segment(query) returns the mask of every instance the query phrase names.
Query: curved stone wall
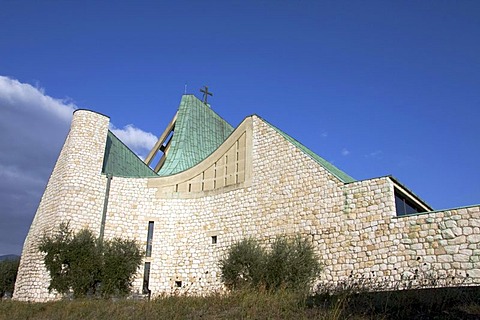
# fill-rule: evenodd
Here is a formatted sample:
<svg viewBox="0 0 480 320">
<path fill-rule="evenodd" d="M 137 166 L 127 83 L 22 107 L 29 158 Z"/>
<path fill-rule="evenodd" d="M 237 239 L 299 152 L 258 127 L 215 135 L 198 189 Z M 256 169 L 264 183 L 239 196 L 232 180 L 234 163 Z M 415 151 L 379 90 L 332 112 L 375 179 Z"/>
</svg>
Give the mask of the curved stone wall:
<svg viewBox="0 0 480 320">
<path fill-rule="evenodd" d="M 87 226 L 94 232 L 99 232 L 106 182 L 106 177 L 101 175 L 109 118 L 94 112 L 86 110 L 78 110 L 74 112 L 70 130 L 48 182 L 24 244 L 14 295 L 15 300 L 44 301 L 55 298 L 55 294 L 48 292 L 50 277 L 43 264 L 43 256 L 38 250 L 39 240 L 45 233 L 49 233 L 62 222 L 69 222 L 74 231 Z"/>
</svg>

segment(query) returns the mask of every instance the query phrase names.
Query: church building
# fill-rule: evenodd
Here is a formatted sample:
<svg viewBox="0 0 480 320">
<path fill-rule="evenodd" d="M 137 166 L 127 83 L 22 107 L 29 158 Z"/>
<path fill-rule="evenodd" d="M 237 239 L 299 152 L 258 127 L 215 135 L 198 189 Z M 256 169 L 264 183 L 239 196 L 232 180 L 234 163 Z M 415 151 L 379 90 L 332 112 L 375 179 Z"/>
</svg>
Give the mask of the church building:
<svg viewBox="0 0 480 320">
<path fill-rule="evenodd" d="M 213 110 L 210 105 L 192 95 L 183 95 L 177 112 L 146 159 L 142 160 L 109 130 L 109 117 L 89 110 L 78 109 L 74 112 L 70 130 L 49 180 L 24 245 L 13 299 L 28 301 L 46 301 L 58 298 L 55 292 L 48 292 L 50 278 L 38 248 L 40 237 L 67 221 L 75 231 L 87 227 L 100 237 L 107 239 L 117 237 L 133 239 L 142 244 L 145 256 L 134 282 L 133 292 L 141 294 L 150 290 L 153 296 L 172 293 L 203 294 L 223 289 L 218 263 L 232 244 L 246 238 L 256 238 L 266 245 L 280 235 L 294 236 L 299 235 L 311 241 L 324 267 L 317 283 L 336 283 L 352 274 L 374 274 L 380 279 L 393 282 L 400 280 L 409 269 L 425 266 L 442 276 L 468 275 L 471 284 L 480 284 L 480 206 L 474 206 L 435 211 L 394 177 L 386 176 L 363 180 L 356 180 L 319 156 L 278 128 L 256 115 L 247 116 L 237 127 L 232 127 Z"/>
</svg>

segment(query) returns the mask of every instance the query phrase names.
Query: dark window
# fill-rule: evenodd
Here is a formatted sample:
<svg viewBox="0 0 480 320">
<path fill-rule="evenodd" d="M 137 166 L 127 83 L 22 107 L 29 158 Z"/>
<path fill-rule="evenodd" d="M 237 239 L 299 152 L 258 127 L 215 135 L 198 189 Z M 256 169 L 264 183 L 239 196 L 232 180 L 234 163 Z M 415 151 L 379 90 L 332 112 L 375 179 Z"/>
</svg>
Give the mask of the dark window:
<svg viewBox="0 0 480 320">
<path fill-rule="evenodd" d="M 213 236 L 211 237 L 212 243 L 212 244 L 216 244 L 217 242 L 217 236 Z"/>
<path fill-rule="evenodd" d="M 397 216 L 399 216 L 418 213 L 423 212 L 427 211 L 426 210 L 404 195 L 396 190 L 395 193 L 395 203 Z"/>
<path fill-rule="evenodd" d="M 182 281 L 175 281 L 175 287 L 180 288 L 182 287 Z"/>
<path fill-rule="evenodd" d="M 149 221 L 148 228 L 147 240 L 146 251 L 146 257 L 151 257 L 152 249 L 153 235 L 154 227 L 154 223 L 153 221 Z"/>
<path fill-rule="evenodd" d="M 143 290 L 142 288 L 142 290 L 144 294 L 148 294 L 150 290 L 149 291 L 149 286 L 150 268 L 150 262 L 145 262 L 144 269 Z"/>
</svg>

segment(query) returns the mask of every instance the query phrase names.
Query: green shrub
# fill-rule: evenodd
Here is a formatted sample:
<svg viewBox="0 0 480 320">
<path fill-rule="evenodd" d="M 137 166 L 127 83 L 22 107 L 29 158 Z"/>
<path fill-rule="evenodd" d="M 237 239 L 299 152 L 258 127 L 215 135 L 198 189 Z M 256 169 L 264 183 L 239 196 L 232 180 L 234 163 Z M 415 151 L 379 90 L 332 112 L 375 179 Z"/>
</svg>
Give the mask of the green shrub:
<svg viewBox="0 0 480 320">
<path fill-rule="evenodd" d="M 45 236 L 40 240 L 39 251 L 46 253 L 44 260 L 45 265 L 50 274 L 51 278 L 50 284 L 48 288 L 50 291 L 54 289 L 60 293 L 65 293 L 69 292 L 71 284 L 70 261 L 70 244 L 73 237 L 73 233 L 69 228 L 68 224 L 62 223 L 52 236 Z"/>
<path fill-rule="evenodd" d="M 281 288 L 290 289 L 309 289 L 313 281 L 321 271 L 321 267 L 319 259 L 316 255 L 310 242 L 299 237 L 292 239 L 288 239 L 284 237 L 279 237 L 274 242 L 271 251 L 267 254 L 264 279 L 267 289 L 277 289 Z"/>
<path fill-rule="evenodd" d="M 309 289 L 312 282 L 318 275 L 321 270 L 321 265 L 317 256 L 314 251 L 310 242 L 299 237 L 292 239 L 288 239 L 284 237 L 278 237 L 273 243 L 270 251 L 268 251 L 261 247 L 257 241 L 252 239 L 243 240 L 235 244 L 230 248 L 226 257 L 220 261 L 220 265 L 222 280 L 229 289 L 236 289 L 245 287 L 256 288 L 264 287 L 268 290 L 277 290 L 282 288 L 290 290 L 305 289 Z"/>
<path fill-rule="evenodd" d="M 44 263 L 51 276 L 49 290 L 55 290 L 63 295 L 72 293 L 76 298 L 85 296 L 100 295 L 106 297 L 114 295 L 122 296 L 127 294 L 130 290 L 133 277 L 142 260 L 141 250 L 135 241 L 120 239 L 115 239 L 102 242 L 95 238 L 91 230 L 83 229 L 74 235 L 67 224 L 63 223 L 52 236 L 45 235 L 41 240 L 39 249 L 46 254 L 44 258 Z"/>
<path fill-rule="evenodd" d="M 6 295 L 7 293 L 12 294 L 14 290 L 14 286 L 18 270 L 19 263 L 19 259 L 8 260 L 0 261 L 0 299 Z"/>
<path fill-rule="evenodd" d="M 135 272 L 139 266 L 142 259 L 142 255 L 138 245 L 132 241 L 118 238 L 112 240 L 104 243 L 103 252 L 103 265 L 101 278 L 102 290 L 102 296 L 109 296 L 113 295 L 117 296 L 123 296 L 129 293 Z"/>
<path fill-rule="evenodd" d="M 262 282 L 264 273 L 263 269 L 264 265 L 265 253 L 256 240 L 252 239 L 245 239 L 237 243 L 233 244 L 229 250 L 228 255 L 225 259 L 220 260 L 220 266 L 223 281 L 228 288 L 235 289 L 241 288 L 247 286 L 252 286 L 257 287 Z"/>
<path fill-rule="evenodd" d="M 86 296 L 90 294 L 95 294 L 97 284 L 100 282 L 100 276 L 102 268 L 102 254 L 101 249 L 97 244 L 97 240 L 89 229 L 83 229 L 76 233 L 69 244 L 67 253 L 69 277 L 71 287 L 76 297 Z"/>
</svg>

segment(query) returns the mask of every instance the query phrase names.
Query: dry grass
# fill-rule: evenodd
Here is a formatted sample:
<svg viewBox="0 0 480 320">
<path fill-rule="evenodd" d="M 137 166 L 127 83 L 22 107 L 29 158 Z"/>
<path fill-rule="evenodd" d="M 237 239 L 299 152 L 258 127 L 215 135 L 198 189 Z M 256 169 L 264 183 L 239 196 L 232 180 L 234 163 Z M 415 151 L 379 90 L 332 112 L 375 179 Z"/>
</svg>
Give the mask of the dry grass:
<svg viewBox="0 0 480 320">
<path fill-rule="evenodd" d="M 303 295 L 281 290 L 274 293 L 247 291 L 236 292 L 226 295 L 216 294 L 204 297 L 171 296 L 158 298 L 152 301 L 118 300 L 67 300 L 45 303 L 29 303 L 5 300 L 0 302 L 0 320 L 29 319 L 46 319 L 50 320 L 63 319 L 140 319 L 144 320 L 153 319 L 315 319 L 414 319 L 480 319 L 480 288 L 471 288 L 466 291 L 454 292 L 455 288 L 422 290 L 407 290 L 395 292 L 350 294 L 344 293 L 333 295 L 319 295 L 306 298 Z"/>
<path fill-rule="evenodd" d="M 208 319 L 257 319 L 261 318 L 280 319 L 306 318 L 307 314 L 302 305 L 302 301 L 294 294 L 286 292 L 280 292 L 273 294 L 265 294 L 250 292 L 240 292 L 235 294 L 225 295 L 213 295 L 205 297 L 195 297 L 173 296 L 160 298 L 150 301 L 114 300 L 83 300 L 61 301 L 45 303 L 26 303 L 14 301 L 0 301 L 0 319 L 78 319 Z"/>
</svg>

